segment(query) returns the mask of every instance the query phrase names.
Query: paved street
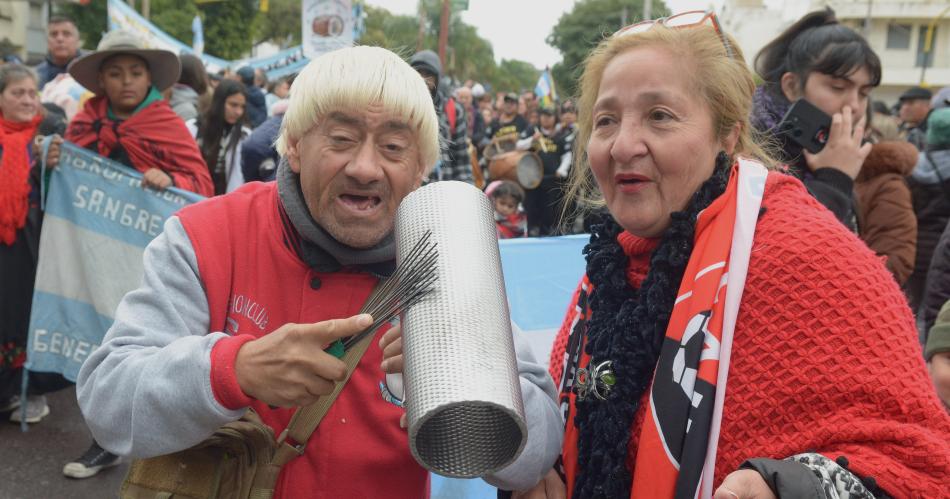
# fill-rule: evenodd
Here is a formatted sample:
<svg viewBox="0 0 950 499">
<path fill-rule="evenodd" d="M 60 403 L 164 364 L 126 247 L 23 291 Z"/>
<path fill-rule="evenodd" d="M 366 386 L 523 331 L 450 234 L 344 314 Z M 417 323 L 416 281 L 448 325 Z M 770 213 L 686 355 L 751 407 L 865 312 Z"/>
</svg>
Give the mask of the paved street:
<svg viewBox="0 0 950 499">
<path fill-rule="evenodd" d="M 70 388 L 48 396 L 51 414 L 39 424 L 30 426 L 30 432 L 21 433 L 19 425 L 8 422 L 8 414 L 0 414 L 0 491 L 0 499 L 92 499 L 117 497 L 118 489 L 127 469 L 126 464 L 104 470 L 97 476 L 83 480 L 74 480 L 62 476 L 62 467 L 68 460 L 78 458 L 90 445 L 91 439 L 82 419 L 75 397 L 75 390 Z"/>
</svg>

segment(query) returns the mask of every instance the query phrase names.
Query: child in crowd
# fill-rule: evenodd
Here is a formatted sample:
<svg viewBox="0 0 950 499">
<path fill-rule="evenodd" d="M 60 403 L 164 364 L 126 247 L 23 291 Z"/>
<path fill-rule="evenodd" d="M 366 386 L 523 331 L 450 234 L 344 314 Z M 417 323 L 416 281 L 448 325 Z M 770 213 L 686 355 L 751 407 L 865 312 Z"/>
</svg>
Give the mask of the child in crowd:
<svg viewBox="0 0 950 499">
<path fill-rule="evenodd" d="M 498 237 L 502 239 L 524 237 L 527 231 L 527 221 L 521 205 L 525 196 L 523 189 L 516 183 L 506 180 L 499 180 L 491 183 L 486 189 L 486 193 L 492 200 L 498 232 Z"/>
<path fill-rule="evenodd" d="M 925 356 L 930 373 L 938 395 L 949 412 L 950 410 L 950 300 L 943 305 L 931 330 L 926 345 Z"/>
</svg>

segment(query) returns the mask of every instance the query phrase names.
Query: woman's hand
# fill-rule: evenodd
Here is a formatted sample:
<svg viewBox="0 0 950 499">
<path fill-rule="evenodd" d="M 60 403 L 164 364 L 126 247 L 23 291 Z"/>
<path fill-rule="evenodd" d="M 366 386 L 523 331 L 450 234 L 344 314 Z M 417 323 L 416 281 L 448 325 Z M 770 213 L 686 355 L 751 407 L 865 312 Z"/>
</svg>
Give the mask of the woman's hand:
<svg viewBox="0 0 950 499">
<path fill-rule="evenodd" d="M 536 486 L 529 490 L 513 492 L 512 499 L 566 499 L 567 495 L 565 485 L 556 471 L 552 469 L 545 476 Z"/>
<path fill-rule="evenodd" d="M 381 365 L 381 369 L 388 374 L 401 374 L 404 366 L 403 355 L 403 345 L 401 325 L 397 325 L 390 328 L 382 337 L 379 342 L 379 346 L 383 352 L 383 359 Z"/>
<path fill-rule="evenodd" d="M 743 469 L 731 473 L 725 478 L 720 486 L 715 492 L 713 498 L 716 499 L 777 499 L 777 497 L 769 487 L 763 478 L 757 471 L 749 469 Z"/>
<path fill-rule="evenodd" d="M 382 337 L 379 342 L 379 346 L 383 353 L 383 359 L 381 365 L 381 369 L 388 374 L 402 374 L 404 365 L 403 350 L 403 343 L 401 325 L 397 325 L 390 328 Z M 407 428 L 407 418 L 404 412 L 400 419 L 400 428 Z"/>
<path fill-rule="evenodd" d="M 814 171 L 820 168 L 830 167 L 841 171 L 854 180 L 858 175 L 865 159 L 871 150 L 871 143 L 861 146 L 866 120 L 866 116 L 855 126 L 853 126 L 852 109 L 846 105 L 841 112 L 833 114 L 828 140 L 824 148 L 817 155 L 804 150 L 806 162 L 810 170 Z"/>
<path fill-rule="evenodd" d="M 51 143 L 48 152 L 46 162 L 46 169 L 54 169 L 58 164 L 60 159 L 61 147 L 63 140 L 59 135 L 53 135 Z M 42 136 L 38 136 L 34 139 L 33 146 L 33 154 L 34 158 L 41 158 L 42 152 L 42 142 L 46 138 Z"/>
<path fill-rule="evenodd" d="M 142 183 L 143 187 L 151 187 L 158 190 L 163 190 L 172 185 L 172 180 L 171 176 L 161 169 L 155 168 L 151 168 L 143 174 Z"/>
</svg>

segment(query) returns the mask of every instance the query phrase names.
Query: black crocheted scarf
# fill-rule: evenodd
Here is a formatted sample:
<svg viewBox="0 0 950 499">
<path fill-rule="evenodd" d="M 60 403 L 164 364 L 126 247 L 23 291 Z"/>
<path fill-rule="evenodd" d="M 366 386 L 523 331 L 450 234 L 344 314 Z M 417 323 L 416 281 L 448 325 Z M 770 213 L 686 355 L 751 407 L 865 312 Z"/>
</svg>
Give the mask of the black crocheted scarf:
<svg viewBox="0 0 950 499">
<path fill-rule="evenodd" d="M 685 211 L 671 213 L 671 223 L 651 257 L 648 273 L 640 288 L 635 290 L 628 282 L 626 270 L 628 259 L 616 238 L 624 230 L 608 215 L 602 223 L 593 227 L 590 242 L 584 249 L 587 261 L 587 275 L 593 285 L 590 303 L 592 315 L 588 325 L 586 351 L 591 357 L 591 363 L 610 360 L 617 381 L 604 402 L 593 397 L 577 401 L 574 422 L 578 429 L 578 474 L 572 497 L 585 499 L 590 498 L 628 499 L 633 479 L 626 465 L 632 423 L 644 392 L 650 385 L 679 286 L 693 248 L 697 214 L 725 191 L 732 161 L 725 153 L 719 153 L 713 173 L 693 196 Z"/>
</svg>

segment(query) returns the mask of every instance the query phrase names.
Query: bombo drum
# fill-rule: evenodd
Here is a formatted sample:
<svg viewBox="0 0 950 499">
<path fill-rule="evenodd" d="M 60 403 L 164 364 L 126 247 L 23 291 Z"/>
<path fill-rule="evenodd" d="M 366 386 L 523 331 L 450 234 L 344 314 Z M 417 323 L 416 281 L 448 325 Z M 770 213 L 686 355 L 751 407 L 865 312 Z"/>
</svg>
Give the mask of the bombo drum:
<svg viewBox="0 0 950 499">
<path fill-rule="evenodd" d="M 497 157 L 507 153 L 515 151 L 516 141 L 511 139 L 505 139 L 503 140 L 495 138 L 484 149 L 483 154 L 487 161 L 491 162 Z"/>
<path fill-rule="evenodd" d="M 529 151 L 515 151 L 502 154 L 494 158 L 489 165 L 489 172 L 491 180 L 508 180 L 516 182 L 528 190 L 536 188 L 541 183 L 543 175 L 543 167 L 539 156 Z"/>
</svg>

